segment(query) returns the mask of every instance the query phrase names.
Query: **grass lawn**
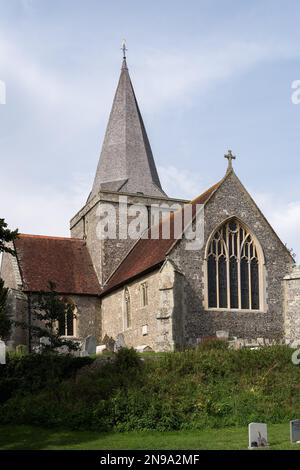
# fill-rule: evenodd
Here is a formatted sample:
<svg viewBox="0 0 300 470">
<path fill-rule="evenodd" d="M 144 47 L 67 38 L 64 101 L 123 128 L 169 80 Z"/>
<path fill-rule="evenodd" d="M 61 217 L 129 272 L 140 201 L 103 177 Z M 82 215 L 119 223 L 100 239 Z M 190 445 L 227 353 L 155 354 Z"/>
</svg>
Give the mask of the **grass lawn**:
<svg viewBox="0 0 300 470">
<path fill-rule="evenodd" d="M 197 431 L 159 432 L 98 433 L 83 431 L 71 431 L 57 430 L 28 426 L 0 426 L 0 450 L 7 450 L 156 450 L 199 450 L 230 449 L 247 449 L 247 428 L 234 428 L 212 429 Z M 300 450 L 300 445 L 291 445 L 289 438 L 289 423 L 268 426 L 270 449 L 289 449 Z"/>
</svg>

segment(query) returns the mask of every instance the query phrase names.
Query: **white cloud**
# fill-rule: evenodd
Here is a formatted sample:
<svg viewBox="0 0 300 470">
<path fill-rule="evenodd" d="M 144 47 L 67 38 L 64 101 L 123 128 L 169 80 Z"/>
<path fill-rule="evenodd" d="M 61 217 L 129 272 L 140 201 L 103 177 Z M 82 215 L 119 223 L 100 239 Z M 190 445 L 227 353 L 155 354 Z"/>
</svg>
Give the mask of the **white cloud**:
<svg viewBox="0 0 300 470">
<path fill-rule="evenodd" d="M 203 188 L 203 182 L 199 175 L 186 169 L 180 169 L 173 166 L 164 167 L 160 166 L 158 170 L 162 187 L 170 197 L 179 197 L 183 199 L 191 199 L 202 193 Z"/>
<path fill-rule="evenodd" d="M 30 101 L 32 117 L 38 109 L 45 120 L 52 121 L 55 114 L 56 124 L 58 120 L 65 126 L 72 123 L 75 136 L 77 131 L 77 126 L 93 124 L 99 120 L 99 116 L 107 114 L 112 100 L 108 95 L 106 86 L 108 82 L 107 77 L 103 82 L 103 89 L 99 86 L 98 77 L 93 74 L 93 78 L 87 73 L 77 75 L 66 69 L 51 66 L 45 61 L 28 53 L 27 49 L 12 40 L 0 34 L 0 68 L 6 82 L 8 99 L 12 85 L 22 92 L 24 98 Z"/>
<path fill-rule="evenodd" d="M 143 109 L 147 109 L 152 112 L 173 103 L 177 106 L 192 102 L 193 95 L 205 92 L 214 87 L 220 87 L 222 81 L 242 73 L 260 62 L 289 57 L 299 56 L 299 52 L 293 45 L 279 46 L 273 42 L 268 43 L 233 41 L 224 42 L 223 38 L 218 41 L 197 44 L 187 52 L 183 49 L 165 50 L 151 49 L 146 52 L 138 51 L 134 59 L 134 84 Z M 67 113 L 72 123 L 77 120 L 82 122 L 82 118 L 93 121 L 98 120 L 100 114 L 107 115 L 111 104 L 112 83 L 117 82 L 117 70 L 103 75 L 103 64 L 91 54 L 90 63 L 83 57 L 84 73 L 77 69 L 67 70 L 59 64 L 50 66 L 47 59 L 29 52 L 31 50 L 8 34 L 0 33 L 0 68 L 8 81 L 12 80 L 32 101 L 33 107 L 40 107 L 44 113 L 59 112 L 58 118 L 65 119 Z M 76 65 L 80 67 L 80 53 Z"/>
<path fill-rule="evenodd" d="M 205 44 L 195 44 L 195 48 L 183 51 L 178 48 L 174 51 L 150 50 L 143 56 L 143 60 L 139 60 L 140 65 L 135 72 L 135 83 L 144 104 L 150 109 L 156 109 L 172 102 L 177 106 L 183 102 L 189 103 L 195 93 L 205 93 L 209 89 L 216 87 L 221 91 L 221 82 L 231 77 L 235 77 L 263 61 L 269 61 L 300 56 L 294 45 L 288 44 L 284 45 L 273 42 L 260 42 L 227 41 L 223 38 L 219 41 L 209 42 Z"/>
<path fill-rule="evenodd" d="M 90 175 L 73 175 L 73 179 L 67 188 L 63 189 L 56 187 L 50 185 L 46 187 L 32 184 L 28 182 L 15 181 L 13 186 L 9 181 L 4 175 L 0 188 L 0 216 L 5 219 L 11 229 L 18 228 L 21 233 L 60 236 L 69 236 L 69 221 L 81 208 L 85 203 L 91 183 L 91 179 Z M 16 191 L 16 188 L 23 188 L 26 187 L 26 191 Z"/>
<path fill-rule="evenodd" d="M 295 201 L 285 202 L 272 194 L 268 193 L 256 193 L 253 197 L 262 211 L 283 242 L 297 255 L 298 263 L 300 259 L 300 239 L 299 235 L 300 231 L 300 201 Z"/>
<path fill-rule="evenodd" d="M 140 52 L 134 59 L 136 66 L 134 72 L 134 83 L 141 106 L 153 112 L 171 104 L 179 109 L 183 104 L 192 102 L 193 95 L 214 88 L 219 92 L 222 81 L 234 77 L 261 62 L 275 60 L 300 55 L 293 44 L 279 47 L 277 43 L 240 42 L 226 41 L 222 40 L 194 47 L 187 52 L 177 47 L 176 51 L 150 50 L 147 54 Z M 31 111 L 32 115 L 39 109 L 45 120 L 52 124 L 54 115 L 64 126 L 68 124 L 70 137 L 76 146 L 76 141 L 78 126 L 88 126 L 98 121 L 101 114 L 108 115 L 112 97 L 108 90 L 112 90 L 117 79 L 117 71 L 112 71 L 113 75 L 103 74 L 100 63 L 95 65 L 95 58 L 91 55 L 89 67 L 92 72 L 92 78 L 88 72 L 75 74 L 60 69 L 58 65 L 49 66 L 46 58 L 43 62 L 29 53 L 25 46 L 2 34 L 0 38 L 0 60 L 1 78 L 7 82 L 8 94 L 11 82 L 18 86 L 31 101 Z M 89 184 L 74 184 L 62 191 L 49 182 L 49 187 L 34 185 L 27 181 L 16 181 L 17 176 L 13 174 L 14 185 L 10 175 L 1 175 L 0 198 L 0 216 L 6 218 L 12 228 L 18 226 L 24 232 L 64 235 L 68 234 L 68 220 L 82 205 L 90 187 L 91 179 L 88 175 Z M 297 235 L 300 231 L 300 201 L 282 203 L 269 194 L 257 194 L 256 199 L 282 240 L 300 254 L 300 243 Z M 169 166 L 159 168 L 162 184 L 168 194 L 175 197 L 192 198 L 201 193 L 206 186 L 200 177 L 191 170 Z M 22 193 L 17 194 L 13 187 L 25 188 Z"/>
</svg>

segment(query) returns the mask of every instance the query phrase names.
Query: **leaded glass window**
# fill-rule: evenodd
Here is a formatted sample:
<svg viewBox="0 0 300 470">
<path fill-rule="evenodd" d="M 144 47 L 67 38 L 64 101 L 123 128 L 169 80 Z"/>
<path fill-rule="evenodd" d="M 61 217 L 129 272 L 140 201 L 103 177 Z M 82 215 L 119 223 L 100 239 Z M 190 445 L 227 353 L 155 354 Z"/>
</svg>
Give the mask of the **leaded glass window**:
<svg viewBox="0 0 300 470">
<path fill-rule="evenodd" d="M 217 230 L 210 241 L 207 254 L 208 307 L 213 308 L 259 310 L 261 302 L 260 293 L 260 273 L 261 267 L 259 261 L 257 246 L 250 232 L 236 219 L 232 219 Z"/>
</svg>

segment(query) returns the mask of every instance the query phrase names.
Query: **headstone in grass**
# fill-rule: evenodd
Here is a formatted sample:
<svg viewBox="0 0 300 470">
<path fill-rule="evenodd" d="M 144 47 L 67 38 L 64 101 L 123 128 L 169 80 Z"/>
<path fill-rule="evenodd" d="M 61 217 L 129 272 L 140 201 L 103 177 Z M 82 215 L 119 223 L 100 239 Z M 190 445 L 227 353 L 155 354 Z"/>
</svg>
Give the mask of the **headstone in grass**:
<svg viewBox="0 0 300 470">
<path fill-rule="evenodd" d="M 250 423 L 248 427 L 249 442 L 249 446 L 247 447 L 250 449 L 257 448 L 266 447 L 270 444 L 268 444 L 267 425 L 264 423 Z"/>
<path fill-rule="evenodd" d="M 216 337 L 220 340 L 222 340 L 227 341 L 229 337 L 229 331 L 223 330 L 219 330 L 217 331 L 216 332 Z"/>
<path fill-rule="evenodd" d="M 296 420 L 294 420 L 290 421 L 290 435 L 291 443 L 295 443 L 300 444 L 300 420 L 298 419 Z"/>
<path fill-rule="evenodd" d="M 28 348 L 27 346 L 23 344 L 20 344 L 16 346 L 16 353 L 19 355 L 24 355 L 28 353 Z"/>
<path fill-rule="evenodd" d="M 6 346 L 4 341 L 0 340 L 0 364 L 6 364 Z"/>
<path fill-rule="evenodd" d="M 137 346 L 134 348 L 138 353 L 151 352 L 154 350 L 149 346 L 147 345 L 139 345 L 141 346 Z"/>
<path fill-rule="evenodd" d="M 107 348 L 105 344 L 100 345 L 96 346 L 96 354 L 99 355 L 97 354 L 102 354 L 107 351 Z"/>
<path fill-rule="evenodd" d="M 108 351 L 114 351 L 115 344 L 115 340 L 111 337 L 109 337 L 106 333 L 101 343 L 105 345 Z"/>
<path fill-rule="evenodd" d="M 83 343 L 82 350 L 87 352 L 88 354 L 89 355 L 94 354 L 96 353 L 96 349 L 97 343 L 96 338 L 92 335 L 90 335 L 86 337 Z"/>
<path fill-rule="evenodd" d="M 121 333 L 117 335 L 115 344 L 114 349 L 115 352 L 119 351 L 121 349 L 126 347 L 126 344 L 124 339 L 124 335 Z"/>
</svg>

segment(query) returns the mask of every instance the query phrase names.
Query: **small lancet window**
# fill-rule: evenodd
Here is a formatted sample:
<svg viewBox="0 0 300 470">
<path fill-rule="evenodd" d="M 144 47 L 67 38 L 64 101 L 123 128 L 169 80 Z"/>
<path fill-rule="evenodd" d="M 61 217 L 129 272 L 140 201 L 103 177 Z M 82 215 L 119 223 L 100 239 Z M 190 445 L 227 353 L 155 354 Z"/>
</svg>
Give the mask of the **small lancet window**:
<svg viewBox="0 0 300 470">
<path fill-rule="evenodd" d="M 76 316 L 75 309 L 73 308 L 66 308 L 66 311 L 64 315 L 58 322 L 58 332 L 60 336 L 68 336 L 73 337 L 75 334 L 75 326 Z"/>
<path fill-rule="evenodd" d="M 127 286 L 124 290 L 124 328 L 127 329 L 131 327 L 131 305 L 130 294 L 128 289 Z"/>
<path fill-rule="evenodd" d="M 148 305 L 148 286 L 147 282 L 143 282 L 140 287 L 141 293 L 141 306 L 144 307 Z"/>
</svg>

